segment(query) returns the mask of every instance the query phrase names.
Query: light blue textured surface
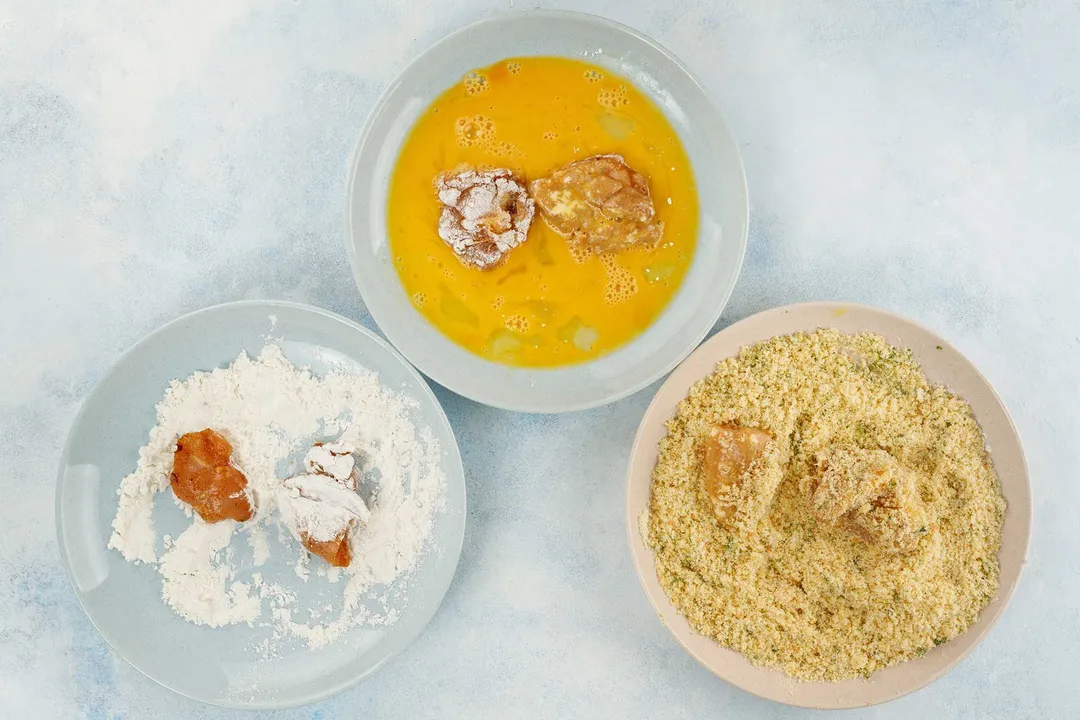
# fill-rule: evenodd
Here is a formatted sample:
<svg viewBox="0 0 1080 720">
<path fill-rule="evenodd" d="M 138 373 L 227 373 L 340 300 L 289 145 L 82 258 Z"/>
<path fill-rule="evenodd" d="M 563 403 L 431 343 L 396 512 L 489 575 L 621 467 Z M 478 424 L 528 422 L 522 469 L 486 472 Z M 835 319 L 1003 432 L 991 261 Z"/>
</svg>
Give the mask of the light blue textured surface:
<svg viewBox="0 0 1080 720">
<path fill-rule="evenodd" d="M 311 302 L 370 324 L 353 285 L 342 248 L 345 163 L 376 96 L 411 57 L 450 29 L 492 13 L 514 11 L 507 3 L 200 0 L 185 3 L 0 0 L 0 712 L 1 718 L 254 718 L 198 706 L 152 684 L 110 651 L 80 611 L 59 563 L 53 524 L 54 473 L 63 438 L 81 398 L 124 349 L 169 318 L 214 302 L 259 296 Z M 1080 409 L 1080 56 L 1075 49 L 1080 10 L 1071 0 L 1021 3 L 901 2 L 879 10 L 857 2 L 591 1 L 579 5 L 645 31 L 683 57 L 724 110 L 744 151 L 752 203 L 750 248 L 744 273 L 721 325 L 767 307 L 811 298 L 854 300 L 901 312 L 947 336 L 983 370 L 1013 412 L 1027 449 L 1037 501 L 1031 559 L 1012 604 L 987 640 L 956 670 L 921 693 L 847 717 L 1072 718 L 1080 716 L 1076 680 L 1080 659 Z M 625 541 L 623 480 L 626 452 L 652 388 L 608 408 L 560 417 L 518 417 L 439 392 L 463 447 L 471 510 L 459 575 L 427 633 L 361 687 L 315 707 L 265 715 L 276 718 L 428 717 L 783 718 L 816 716 L 755 699 L 713 678 L 678 647 L 652 614 L 633 576 Z"/>
</svg>

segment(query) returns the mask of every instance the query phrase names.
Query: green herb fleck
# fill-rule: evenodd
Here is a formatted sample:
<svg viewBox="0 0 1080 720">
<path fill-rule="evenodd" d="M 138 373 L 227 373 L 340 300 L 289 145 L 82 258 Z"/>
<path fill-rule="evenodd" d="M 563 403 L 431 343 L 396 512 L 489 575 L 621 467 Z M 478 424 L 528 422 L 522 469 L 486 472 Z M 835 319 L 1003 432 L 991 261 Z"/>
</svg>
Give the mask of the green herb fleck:
<svg viewBox="0 0 1080 720">
<path fill-rule="evenodd" d="M 855 437 L 860 440 L 865 439 L 865 438 L 869 432 L 868 426 L 862 421 L 857 421 L 855 427 Z"/>
</svg>

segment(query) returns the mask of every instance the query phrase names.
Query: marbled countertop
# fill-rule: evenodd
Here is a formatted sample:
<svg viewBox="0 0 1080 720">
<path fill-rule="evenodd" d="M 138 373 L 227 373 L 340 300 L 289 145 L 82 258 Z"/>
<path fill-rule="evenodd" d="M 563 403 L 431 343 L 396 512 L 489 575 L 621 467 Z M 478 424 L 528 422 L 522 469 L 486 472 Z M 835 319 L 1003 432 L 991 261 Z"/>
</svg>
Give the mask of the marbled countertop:
<svg viewBox="0 0 1080 720">
<path fill-rule="evenodd" d="M 59 561 L 53 517 L 55 473 L 63 439 L 82 398 L 124 349 L 165 321 L 195 308 L 238 298 L 280 298 L 313 303 L 372 325 L 352 281 L 343 249 L 345 175 L 349 153 L 377 96 L 410 59 L 454 27 L 533 4 L 514 1 L 164 0 L 0 0 L 0 718 L 198 718 L 254 717 L 200 706 L 153 684 L 110 650 L 81 611 Z M 942 333 L 970 357 L 999 389 L 1025 441 L 1035 493 L 1035 523 L 1028 567 L 1011 605 L 986 641 L 952 673 L 920 692 L 851 718 L 1080 718 L 1080 573 L 1080 201 L 1080 7 L 1074 2 L 897 2 L 877 11 L 864 2 L 588 1 L 561 4 L 608 16 L 646 32 L 683 57 L 725 113 L 742 148 L 752 197 L 750 244 L 743 275 L 718 327 L 768 307 L 804 300 L 849 299 L 898 311 Z M 549 417 L 507 414 L 439 391 L 461 443 L 470 497 L 469 523 L 458 575 L 432 625 L 405 653 L 353 690 L 313 707 L 264 715 L 276 718 L 790 718 L 816 715 L 756 699 L 712 677 L 676 644 L 652 613 L 631 568 L 624 528 L 624 468 L 631 437 L 655 386 L 601 410 Z"/>
</svg>

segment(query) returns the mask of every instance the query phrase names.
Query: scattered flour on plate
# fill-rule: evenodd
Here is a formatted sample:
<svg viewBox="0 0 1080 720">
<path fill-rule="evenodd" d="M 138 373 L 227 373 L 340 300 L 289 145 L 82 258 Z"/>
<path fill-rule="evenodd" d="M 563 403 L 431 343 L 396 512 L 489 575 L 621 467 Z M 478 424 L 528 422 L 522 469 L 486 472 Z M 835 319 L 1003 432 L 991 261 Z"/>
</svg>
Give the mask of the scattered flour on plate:
<svg viewBox="0 0 1080 720">
<path fill-rule="evenodd" d="M 268 606 L 275 639 L 300 638 L 312 647 L 325 646 L 356 625 L 386 625 L 396 621 L 398 610 L 371 611 L 374 588 L 389 585 L 411 572 L 428 544 L 436 514 L 443 508 L 445 479 L 440 466 L 441 448 L 428 427 L 417 429 L 407 415 L 415 402 L 380 385 L 377 374 L 367 369 L 353 374 L 334 370 L 322 378 L 291 364 L 276 344 L 268 344 L 254 361 L 244 352 L 228 368 L 196 373 L 184 381 L 173 380 L 157 408 L 157 423 L 139 454 L 137 469 L 122 480 L 109 548 L 117 549 L 129 562 L 155 564 L 162 577 L 162 599 L 180 616 L 194 623 L 215 627 L 242 622 L 254 624 Z M 293 476 L 283 466 L 322 440 L 355 450 L 356 476 L 361 479 L 360 495 L 368 499 L 351 511 L 365 520 L 351 532 L 352 563 L 342 571 L 319 567 L 316 575 L 330 582 L 344 580 L 339 606 L 317 614 L 324 622 L 299 622 L 296 596 L 286 584 L 309 580 L 308 554 L 283 526 L 278 501 L 289 497 L 284 480 Z M 257 513 L 246 523 L 227 521 L 208 525 L 181 504 L 192 523 L 176 538 L 165 537 L 159 547 L 154 518 L 155 496 L 168 490 L 176 439 L 183 433 L 213 428 L 233 445 L 232 462 L 246 475 Z M 264 565 L 272 555 L 271 537 L 281 539 L 274 551 L 295 554 L 300 560 L 288 564 L 288 576 L 273 582 L 262 572 L 250 573 L 245 581 L 234 558 L 233 536 L 245 534 L 255 568 Z M 284 509 L 295 518 L 297 507 Z"/>
<path fill-rule="evenodd" d="M 214 561 L 229 545 L 237 523 L 231 519 L 208 525 L 196 516 L 190 527 L 179 536 L 162 559 L 158 569 L 163 577 L 163 597 L 173 610 L 183 617 L 215 627 L 240 621 L 251 622 L 258 616 L 260 611 L 260 597 L 251 594 L 252 585 L 232 580 L 234 573 L 226 564 Z"/>
</svg>

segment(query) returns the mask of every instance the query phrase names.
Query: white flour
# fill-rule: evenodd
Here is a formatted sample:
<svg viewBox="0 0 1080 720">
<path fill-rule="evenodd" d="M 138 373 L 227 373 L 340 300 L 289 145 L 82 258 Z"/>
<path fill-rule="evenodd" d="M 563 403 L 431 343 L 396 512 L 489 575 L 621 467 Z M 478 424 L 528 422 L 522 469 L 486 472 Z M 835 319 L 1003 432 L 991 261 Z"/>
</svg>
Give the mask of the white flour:
<svg viewBox="0 0 1080 720">
<path fill-rule="evenodd" d="M 196 516 L 191 526 L 177 538 L 160 563 L 159 571 L 163 577 L 163 598 L 178 614 L 189 619 L 199 619 L 203 624 L 218 626 L 241 621 L 251 622 L 259 615 L 260 603 L 258 595 L 250 595 L 251 585 L 234 580 L 235 571 L 220 560 L 220 554 L 228 547 L 237 523 L 231 519 L 208 525 Z"/>
<path fill-rule="evenodd" d="M 360 496 L 331 477 L 324 475 L 303 475 L 285 480 L 276 494 L 282 520 L 299 542 L 303 534 L 318 542 L 332 541 L 353 523 L 365 523 L 370 519 L 370 513 Z"/>
<path fill-rule="evenodd" d="M 382 387 L 373 371 L 350 374 L 335 371 L 322 378 L 290 364 L 278 346 L 270 344 L 255 361 L 243 353 L 228 368 L 196 373 L 184 381 L 174 380 L 157 408 L 157 423 L 140 453 L 137 469 L 120 483 L 118 508 L 109 545 L 130 561 L 155 564 L 163 579 L 162 598 L 179 615 L 195 623 L 214 627 L 241 622 L 256 623 L 267 604 L 276 639 L 299 637 L 315 648 L 324 645 L 357 624 L 385 625 L 396 620 L 396 610 L 371 611 L 369 593 L 377 585 L 389 585 L 409 572 L 422 554 L 443 501 L 445 479 L 440 468 L 441 449 L 428 428 L 417 429 L 408 418 L 409 400 Z M 207 525 L 181 503 L 192 524 L 175 539 L 165 537 L 160 557 L 154 519 L 155 495 L 167 490 L 177 436 L 206 428 L 220 432 L 233 446 L 232 462 L 246 475 L 256 508 L 255 518 L 243 524 L 230 521 Z M 326 516 L 295 499 L 297 483 L 287 487 L 283 479 L 296 474 L 287 462 L 323 440 L 329 444 L 311 455 L 320 469 L 360 480 L 359 494 L 368 499 L 341 509 L 344 518 L 362 520 L 350 533 L 353 560 L 342 576 L 336 571 L 320 571 L 312 582 L 345 579 L 336 607 L 308 610 L 309 625 L 298 621 L 296 596 L 287 585 L 309 579 L 307 552 L 288 535 L 299 524 L 318 533 L 323 522 L 340 523 L 334 509 Z M 251 573 L 245 581 L 234 557 L 233 536 L 245 534 L 255 568 L 264 565 L 274 553 L 287 553 L 287 574 L 272 580 L 266 571 Z M 357 449 L 356 472 L 340 455 L 341 448 Z M 282 528 L 278 500 L 293 504 L 284 510 L 293 527 Z M 319 486 L 311 493 L 321 499 L 334 489 Z M 312 569 L 323 563 L 314 557 Z"/>
</svg>

